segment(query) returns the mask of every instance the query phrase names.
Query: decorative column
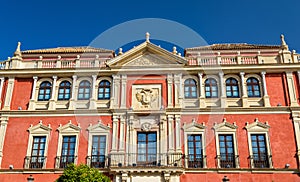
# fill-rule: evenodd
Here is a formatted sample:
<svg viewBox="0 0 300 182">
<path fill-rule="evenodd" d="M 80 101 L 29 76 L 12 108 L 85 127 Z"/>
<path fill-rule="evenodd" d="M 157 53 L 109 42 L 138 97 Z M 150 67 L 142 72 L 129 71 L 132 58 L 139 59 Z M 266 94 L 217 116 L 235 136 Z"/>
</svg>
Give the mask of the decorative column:
<svg viewBox="0 0 300 182">
<path fill-rule="evenodd" d="M 0 120 L 0 166 L 1 168 L 3 153 L 3 147 L 5 138 L 6 130 L 8 122 L 8 117 L 1 117 Z"/>
<path fill-rule="evenodd" d="M 286 76 L 288 89 L 290 102 L 290 106 L 299 106 L 297 102 L 297 97 L 296 95 L 294 81 L 293 74 L 290 70 L 290 72 L 286 72 Z"/>
<path fill-rule="evenodd" d="M 226 106 L 226 97 L 225 93 L 226 93 L 224 85 L 224 74 L 223 72 L 219 72 L 220 88 L 220 92 L 221 100 L 220 98 L 221 104 L 220 103 L 221 107 L 221 108 L 225 108 Z"/>
<path fill-rule="evenodd" d="M 167 81 L 168 87 L 167 92 L 168 104 L 168 108 L 172 108 L 173 106 L 173 76 L 172 74 L 168 74 L 167 77 Z"/>
<path fill-rule="evenodd" d="M 175 116 L 171 115 L 166 116 L 168 117 L 168 142 L 169 144 L 168 153 L 174 153 L 174 117 Z"/>
<path fill-rule="evenodd" d="M 49 105 L 48 109 L 51 110 L 55 110 L 56 108 L 55 97 L 56 91 L 55 93 L 56 89 L 57 76 L 53 76 L 53 80 L 51 93 L 51 97 L 49 101 Z"/>
<path fill-rule="evenodd" d="M 77 75 L 73 75 L 72 78 L 73 79 L 72 82 L 72 88 L 71 97 L 69 103 L 69 108 L 67 109 L 71 110 L 73 110 L 77 107 L 75 107 L 76 97 L 76 89 Z"/>
<path fill-rule="evenodd" d="M 266 72 L 261 72 L 262 80 L 263 88 L 263 92 L 264 96 L 263 94 L 264 106 L 266 107 L 270 107 L 270 103 L 269 98 L 267 91 L 266 81 L 265 76 Z"/>
<path fill-rule="evenodd" d="M 110 107 L 111 109 L 115 109 L 119 108 L 119 101 L 120 85 L 120 75 L 112 75 L 113 79 L 112 92 L 111 103 Z"/>
<path fill-rule="evenodd" d="M 175 104 L 175 108 L 181 108 L 182 106 L 182 92 L 181 94 L 182 88 L 181 90 L 182 86 L 181 84 L 182 74 L 177 74 L 179 75 L 174 75 L 174 90 Z"/>
<path fill-rule="evenodd" d="M 125 146 L 124 148 L 125 140 L 125 128 L 126 116 L 122 116 L 120 119 L 120 128 L 119 143 L 119 152 L 125 152 Z"/>
<path fill-rule="evenodd" d="M 181 119 L 180 115 L 175 115 L 175 131 L 176 147 L 176 153 L 182 153 L 181 144 L 181 133 L 180 135 L 181 128 Z"/>
<path fill-rule="evenodd" d="M 15 79 L 14 77 L 9 77 L 8 82 L 7 88 L 6 89 L 6 93 L 5 97 L 3 110 L 10 110 L 10 108 L 12 97 L 14 87 L 14 83 Z"/>
<path fill-rule="evenodd" d="M 293 112 L 292 115 L 293 119 L 294 129 L 296 141 L 297 149 L 297 153 L 295 154 L 299 157 L 297 157 L 298 169 L 300 169 L 299 165 L 300 167 L 300 113 L 298 112 Z"/>
<path fill-rule="evenodd" d="M 0 109 L 2 105 L 2 92 L 5 79 L 4 77 L 0 77 Z"/>
<path fill-rule="evenodd" d="M 92 75 L 92 85 L 91 89 L 92 89 L 90 100 L 89 109 L 97 109 L 97 106 L 96 99 L 97 101 L 96 96 L 96 91 L 95 93 L 96 89 L 96 83 L 97 75 Z"/>
<path fill-rule="evenodd" d="M 27 110 L 34 110 L 35 108 L 35 101 L 36 103 L 35 99 L 36 91 L 37 90 L 36 86 L 38 78 L 37 76 L 33 76 L 33 80 L 34 80 L 32 88 L 32 92 L 31 97 L 29 104 L 29 109 Z"/>
<path fill-rule="evenodd" d="M 118 131 L 119 116 L 115 115 L 114 117 L 113 115 L 113 123 L 112 130 L 113 128 L 112 135 L 112 152 L 117 152 L 118 138 L 118 133 L 119 129 Z"/>
<path fill-rule="evenodd" d="M 205 96 L 204 92 L 205 94 L 203 87 L 203 75 L 202 73 L 198 73 L 199 81 L 199 89 L 198 87 L 199 91 L 199 107 L 201 108 L 205 108 L 206 106 L 205 100 Z"/>
<path fill-rule="evenodd" d="M 248 98 L 245 87 L 245 80 L 244 76 L 245 74 L 244 72 L 240 72 L 241 80 L 242 97 L 242 107 L 249 107 L 248 100 Z"/>
<path fill-rule="evenodd" d="M 121 104 L 120 108 L 123 109 L 127 108 L 126 107 L 126 101 L 127 91 L 126 93 L 127 89 L 126 87 L 127 85 L 127 75 L 122 75 L 121 80 L 121 85 L 122 83 L 121 88 Z"/>
</svg>

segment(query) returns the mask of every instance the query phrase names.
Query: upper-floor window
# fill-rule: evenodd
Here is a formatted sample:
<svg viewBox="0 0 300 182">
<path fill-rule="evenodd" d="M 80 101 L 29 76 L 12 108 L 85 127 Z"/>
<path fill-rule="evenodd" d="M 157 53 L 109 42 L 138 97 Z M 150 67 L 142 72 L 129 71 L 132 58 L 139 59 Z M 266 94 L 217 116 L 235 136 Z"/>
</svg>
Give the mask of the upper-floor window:
<svg viewBox="0 0 300 182">
<path fill-rule="evenodd" d="M 80 82 L 78 92 L 78 100 L 86 100 L 90 99 L 91 85 L 89 81 L 85 80 L 84 80 Z"/>
<path fill-rule="evenodd" d="M 110 87 L 111 89 L 110 85 L 111 86 L 109 81 L 105 80 L 103 80 L 99 83 L 98 94 L 98 99 L 101 100 L 110 99 Z"/>
<path fill-rule="evenodd" d="M 217 98 L 218 96 L 218 88 L 217 81 L 213 78 L 208 78 L 207 80 L 206 78 L 205 85 L 205 92 L 206 98 Z"/>
<path fill-rule="evenodd" d="M 48 101 L 50 99 L 51 95 L 51 90 L 52 86 L 50 82 L 49 81 L 45 81 L 40 84 L 40 85 L 38 97 L 38 101 Z"/>
<path fill-rule="evenodd" d="M 137 141 L 137 153 L 138 151 L 137 161 L 138 165 L 156 165 L 157 161 L 157 153 L 156 138 L 157 136 L 155 132 L 138 132 Z"/>
<path fill-rule="evenodd" d="M 70 99 L 71 89 L 71 83 L 68 81 L 64 81 L 60 83 L 59 87 L 58 96 L 58 100 L 68 100 Z"/>
<path fill-rule="evenodd" d="M 251 77 L 247 79 L 247 87 L 248 97 L 260 97 L 261 95 L 260 91 L 260 87 L 258 79 L 254 78 L 255 77 Z"/>
<path fill-rule="evenodd" d="M 238 81 L 234 78 L 228 78 L 226 81 L 226 94 L 228 98 L 235 98 L 239 97 L 239 92 Z"/>
<path fill-rule="evenodd" d="M 188 78 L 190 79 L 185 80 L 184 85 L 184 92 L 185 98 L 197 98 L 197 90 L 196 81 L 194 79 Z"/>
</svg>

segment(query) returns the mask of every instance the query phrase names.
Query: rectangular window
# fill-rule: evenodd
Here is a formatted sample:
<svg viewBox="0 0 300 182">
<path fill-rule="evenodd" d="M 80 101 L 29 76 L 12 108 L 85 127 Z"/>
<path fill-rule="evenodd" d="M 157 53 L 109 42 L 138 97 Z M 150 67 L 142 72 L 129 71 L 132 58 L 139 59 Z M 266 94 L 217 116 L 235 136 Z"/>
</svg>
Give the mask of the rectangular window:
<svg viewBox="0 0 300 182">
<path fill-rule="evenodd" d="M 73 163 L 74 163 L 75 157 L 75 150 L 76 140 L 76 136 L 63 136 L 62 150 L 60 162 L 60 168 L 65 168 L 68 164 Z"/>
<path fill-rule="evenodd" d="M 252 149 L 253 157 L 252 155 L 253 163 L 255 168 L 267 168 L 269 167 L 269 163 L 268 161 L 269 157 L 267 151 L 266 143 L 266 139 L 264 134 L 251 134 L 251 139 Z"/>
<path fill-rule="evenodd" d="M 157 163 L 157 148 L 156 133 L 152 132 L 146 132 L 148 133 L 142 132 L 138 132 L 137 143 L 137 150 L 138 152 L 137 157 L 137 161 L 138 165 L 155 166 Z"/>
<path fill-rule="evenodd" d="M 106 136 L 102 135 L 94 135 L 92 138 L 92 146 L 91 163 L 91 167 L 99 168 L 103 168 L 105 167 L 105 163 L 106 155 L 105 157 L 106 143 Z"/>
<path fill-rule="evenodd" d="M 221 169 L 222 168 L 235 168 L 235 155 L 234 150 L 233 135 L 229 134 L 223 134 L 219 135 L 219 140 L 220 154 L 219 159 Z"/>
<path fill-rule="evenodd" d="M 188 138 L 188 167 L 191 168 L 202 168 L 203 166 L 203 153 L 202 146 L 202 136 L 197 134 L 193 134 L 195 135 L 189 135 Z"/>
<path fill-rule="evenodd" d="M 43 168 L 44 163 L 45 159 L 45 155 L 44 157 L 45 152 L 46 140 L 46 136 L 34 136 L 33 139 L 32 151 L 31 153 L 30 166 L 28 167 L 33 168 Z"/>
</svg>

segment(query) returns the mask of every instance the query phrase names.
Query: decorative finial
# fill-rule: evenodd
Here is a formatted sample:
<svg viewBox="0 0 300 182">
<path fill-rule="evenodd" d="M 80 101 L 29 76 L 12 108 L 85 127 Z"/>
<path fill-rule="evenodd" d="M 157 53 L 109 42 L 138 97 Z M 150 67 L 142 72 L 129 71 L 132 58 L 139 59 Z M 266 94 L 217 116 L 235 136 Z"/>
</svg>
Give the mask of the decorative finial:
<svg viewBox="0 0 300 182">
<path fill-rule="evenodd" d="M 42 60 L 43 58 L 43 56 L 39 56 L 39 60 Z"/>
<path fill-rule="evenodd" d="M 223 122 L 227 122 L 225 117 L 224 119 L 223 117 Z"/>
<path fill-rule="evenodd" d="M 14 53 L 15 58 L 16 57 L 20 57 L 21 59 L 22 54 L 21 56 L 21 52 L 20 45 L 21 47 L 21 42 L 18 42 L 18 44 L 15 52 Z"/>
<path fill-rule="evenodd" d="M 148 32 L 146 32 L 146 42 L 150 42 L 150 33 Z"/>
<path fill-rule="evenodd" d="M 123 48 L 119 48 L 119 50 L 118 55 L 122 55 L 123 54 L 122 49 Z"/>
<path fill-rule="evenodd" d="M 192 121 L 192 123 L 195 123 L 195 118 L 193 118 Z"/>
<path fill-rule="evenodd" d="M 57 59 L 60 60 L 61 58 L 60 54 L 59 56 L 58 54 Z"/>
<path fill-rule="evenodd" d="M 255 118 L 255 122 L 258 122 L 259 121 L 258 118 Z"/>
<path fill-rule="evenodd" d="M 98 121 L 98 124 L 101 124 L 102 122 L 102 120 L 100 118 Z"/>
<path fill-rule="evenodd" d="M 177 54 L 177 49 L 175 45 L 173 48 L 173 54 Z"/>
<path fill-rule="evenodd" d="M 77 59 L 80 59 L 80 55 L 77 55 Z"/>
<path fill-rule="evenodd" d="M 42 120 L 40 120 L 39 123 L 42 124 Z"/>
<path fill-rule="evenodd" d="M 284 50 L 288 50 L 288 46 L 285 41 L 284 35 L 282 33 L 280 37 L 281 39 L 281 45 Z"/>
</svg>

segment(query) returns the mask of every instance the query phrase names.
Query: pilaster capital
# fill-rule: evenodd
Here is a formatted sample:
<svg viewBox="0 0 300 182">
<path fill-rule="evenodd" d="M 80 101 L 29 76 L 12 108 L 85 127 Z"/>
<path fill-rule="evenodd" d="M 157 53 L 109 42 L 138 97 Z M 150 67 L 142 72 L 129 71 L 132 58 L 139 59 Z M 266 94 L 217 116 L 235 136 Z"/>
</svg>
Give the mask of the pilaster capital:
<svg viewBox="0 0 300 182">
<path fill-rule="evenodd" d="M 33 76 L 33 80 L 36 81 L 37 81 L 38 77 L 39 76 Z"/>
<path fill-rule="evenodd" d="M 54 78 L 52 79 L 57 80 L 58 77 L 56 75 L 51 77 Z"/>
<path fill-rule="evenodd" d="M 242 78 L 245 74 L 245 72 L 240 72 L 240 76 L 242 76 Z"/>
<path fill-rule="evenodd" d="M 198 73 L 198 77 L 202 78 L 203 74 L 204 73 Z"/>
<path fill-rule="evenodd" d="M 220 77 L 223 77 L 224 75 L 224 73 L 222 72 L 220 72 L 218 73 Z"/>
<path fill-rule="evenodd" d="M 75 80 L 77 79 L 77 75 L 73 75 L 72 77 L 74 81 Z"/>
<path fill-rule="evenodd" d="M 265 76 L 266 72 L 267 71 L 262 71 L 261 74 L 263 76 Z"/>
</svg>

